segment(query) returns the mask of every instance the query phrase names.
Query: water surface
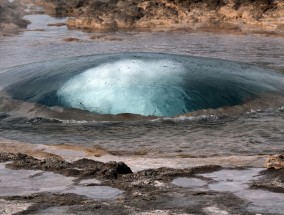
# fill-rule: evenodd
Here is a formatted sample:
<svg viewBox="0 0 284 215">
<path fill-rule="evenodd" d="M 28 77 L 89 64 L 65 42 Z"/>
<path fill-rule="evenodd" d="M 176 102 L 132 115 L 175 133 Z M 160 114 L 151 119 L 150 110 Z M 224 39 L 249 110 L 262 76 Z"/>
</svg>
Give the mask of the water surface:
<svg viewBox="0 0 284 215">
<path fill-rule="evenodd" d="M 11 104 L 13 111 L 7 111 L 8 106 L 2 107 L 2 112 L 0 116 L 0 126 L 1 138 L 33 143 L 54 144 L 68 143 L 68 144 L 100 146 L 116 154 L 134 154 L 142 151 L 150 156 L 184 156 L 193 157 L 231 155 L 249 155 L 282 153 L 284 136 L 284 113 L 281 98 L 268 95 L 265 99 L 261 99 L 248 104 L 213 110 L 200 111 L 192 115 L 186 115 L 170 118 L 140 119 L 129 122 L 125 120 L 126 115 L 119 120 L 103 122 L 78 120 L 69 120 L 75 115 L 85 114 L 80 112 L 67 112 L 64 121 L 52 121 L 49 117 L 33 118 L 39 116 L 54 116 L 52 110 L 42 106 L 31 109 L 32 102 L 23 103 L 17 100 L 2 100 L 1 104 Z M 258 35 L 231 35 L 207 33 L 156 32 L 152 33 L 127 32 L 107 33 L 98 33 L 116 38 L 116 40 L 101 39 L 91 40 L 90 36 L 94 34 L 74 30 L 68 31 L 66 26 L 56 27 L 46 25 L 52 23 L 64 22 L 64 18 L 53 18 L 46 15 L 30 15 L 26 17 L 32 22 L 27 31 L 20 35 L 0 39 L 0 73 L 21 69 L 24 65 L 43 61 L 47 62 L 58 61 L 72 57 L 110 53 L 143 52 L 167 53 L 191 56 L 197 56 L 229 60 L 245 63 L 249 63 L 266 70 L 275 69 L 274 73 L 283 73 L 284 63 L 284 39 L 275 37 L 265 37 Z M 79 38 L 80 42 L 64 42 L 64 38 Z M 58 108 L 55 112 L 59 113 L 62 109 Z M 39 74 L 46 68 L 39 69 Z M 19 80 L 26 77 L 18 76 Z"/>
</svg>

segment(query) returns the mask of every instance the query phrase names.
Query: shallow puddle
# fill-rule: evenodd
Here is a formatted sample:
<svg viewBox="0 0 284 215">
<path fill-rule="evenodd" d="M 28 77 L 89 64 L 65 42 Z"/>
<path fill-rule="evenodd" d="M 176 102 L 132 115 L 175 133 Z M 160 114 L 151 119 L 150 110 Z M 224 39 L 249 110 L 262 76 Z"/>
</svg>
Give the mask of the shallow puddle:
<svg viewBox="0 0 284 215">
<path fill-rule="evenodd" d="M 123 191 L 113 188 L 106 186 L 89 186 L 85 187 L 81 186 L 73 186 L 75 187 L 70 187 L 70 188 L 63 191 L 62 193 L 75 193 L 75 194 L 87 196 L 88 198 L 97 199 L 110 199 L 114 198 L 123 193 Z"/>
<path fill-rule="evenodd" d="M 248 209 L 254 212 L 261 213 L 284 214 L 284 194 L 261 190 L 251 189 L 249 187 L 249 183 L 253 180 L 260 179 L 259 172 L 264 169 L 258 168 L 250 168 L 252 169 L 240 170 L 222 170 L 211 173 L 203 174 L 199 175 L 213 180 L 215 181 L 207 182 L 207 181 L 195 178 L 179 178 L 175 179 L 172 183 L 178 186 L 195 189 L 199 191 L 202 190 L 222 192 L 230 192 L 239 197 L 240 198 L 245 199 L 248 203 Z"/>
<path fill-rule="evenodd" d="M 28 170 L 14 170 L 6 169 L 4 165 L 0 164 L 0 187 L 1 193 L 0 191 L 0 196 L 26 195 L 34 193 L 45 192 L 61 192 L 65 190 L 69 186 L 73 183 L 73 178 L 69 177 L 65 177 L 61 175 L 49 172 L 45 172 Z"/>
<path fill-rule="evenodd" d="M 122 194 L 124 192 L 118 189 L 105 186 L 86 186 L 84 185 L 95 184 L 101 183 L 98 180 L 94 179 L 82 181 L 79 185 L 74 185 L 72 177 L 66 177 L 59 174 L 55 174 L 51 172 L 45 172 L 29 170 L 12 170 L 5 168 L 5 164 L 0 164 L 0 196 L 28 195 L 34 193 L 46 192 L 59 193 L 72 193 L 85 196 L 89 198 L 96 199 L 110 199 Z"/>
<path fill-rule="evenodd" d="M 207 178 L 210 178 L 216 181 L 216 183 L 211 183 L 208 185 L 208 189 L 220 192 L 237 192 L 243 190 L 248 189 L 249 185 L 248 182 L 254 179 L 257 179 L 259 172 L 263 169 L 259 168 L 251 168 L 253 169 L 241 170 L 223 170 L 211 173 L 201 175 Z"/>
<path fill-rule="evenodd" d="M 192 188 L 199 188 L 203 186 L 207 185 L 207 182 L 200 179 L 194 178 L 185 178 L 181 177 L 181 178 L 174 179 L 172 183 L 178 186 Z"/>
<path fill-rule="evenodd" d="M 88 179 L 80 181 L 79 185 L 89 186 L 90 185 L 97 184 L 97 185 L 101 184 L 101 181 L 100 181 L 96 179 Z"/>
<path fill-rule="evenodd" d="M 232 192 L 239 197 L 248 201 L 249 203 L 248 208 L 254 212 L 263 213 L 284 214 L 284 194 L 276 193 L 271 192 L 262 190 L 249 189 L 249 185 L 250 181 L 254 180 L 260 177 L 259 172 L 264 169 L 256 168 L 244 170 L 222 170 L 220 171 L 201 175 L 216 180 L 217 182 L 208 185 L 209 190 L 212 190 L 220 192 Z"/>
<path fill-rule="evenodd" d="M 71 213 L 68 211 L 68 207 L 51 207 L 49 208 L 37 211 L 36 213 L 42 215 L 46 215 L 59 214 L 64 215 L 62 214 L 71 215 L 75 215 L 75 213 Z"/>
</svg>

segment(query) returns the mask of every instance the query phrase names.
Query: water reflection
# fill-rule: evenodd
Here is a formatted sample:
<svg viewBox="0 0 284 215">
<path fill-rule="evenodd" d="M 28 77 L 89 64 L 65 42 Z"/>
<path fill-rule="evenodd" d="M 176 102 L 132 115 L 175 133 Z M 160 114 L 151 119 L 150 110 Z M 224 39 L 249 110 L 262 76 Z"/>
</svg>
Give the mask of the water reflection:
<svg viewBox="0 0 284 215">
<path fill-rule="evenodd" d="M 171 32 L 167 33 L 163 32 L 144 33 L 132 32 L 96 33 L 96 35 L 108 35 L 124 39 L 122 40 L 89 39 L 93 34 L 75 30 L 68 30 L 66 26 L 47 26 L 51 23 L 61 23 L 66 21 L 66 18 L 54 18 L 47 15 L 28 15 L 25 18 L 31 21 L 27 31 L 20 35 L 12 37 L 0 38 L 0 72 L 7 68 L 23 64 L 51 59 L 56 59 L 64 57 L 106 53 L 127 52 L 160 52 L 219 58 L 267 65 L 284 69 L 284 39 L 275 37 L 263 37 L 255 35 L 230 35 L 209 33 Z M 63 38 L 79 38 L 81 42 L 63 42 Z"/>
</svg>

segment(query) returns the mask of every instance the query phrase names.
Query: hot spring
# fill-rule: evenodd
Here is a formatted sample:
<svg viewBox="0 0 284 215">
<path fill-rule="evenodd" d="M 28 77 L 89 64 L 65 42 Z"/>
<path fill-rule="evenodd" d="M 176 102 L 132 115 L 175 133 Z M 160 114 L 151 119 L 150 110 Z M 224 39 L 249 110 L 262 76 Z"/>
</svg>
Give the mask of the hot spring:
<svg viewBox="0 0 284 215">
<path fill-rule="evenodd" d="M 284 63 L 283 38 L 271 36 L 253 35 L 242 35 L 194 32 L 94 32 L 90 33 L 73 30 L 68 30 L 66 26 L 48 26 L 48 23 L 64 23 L 67 18 L 57 18 L 37 14 L 26 16 L 31 22 L 28 30 L 16 36 L 0 38 L 0 151 L 6 153 L 20 153 L 31 155 L 39 159 L 52 156 L 70 161 L 85 158 L 103 162 L 122 161 L 135 170 L 164 167 L 177 169 L 205 165 L 220 165 L 224 167 L 261 167 L 267 155 L 284 153 Z M 163 193 L 164 188 L 173 191 L 174 198 L 184 200 L 177 202 L 179 206 L 187 205 L 192 213 L 191 206 L 197 202 L 203 203 L 207 197 L 215 202 L 228 197 L 226 204 L 214 205 L 221 213 L 234 203 L 228 213 L 236 211 L 240 208 L 251 208 L 255 201 L 233 193 L 223 193 L 212 189 L 205 195 L 194 195 L 200 191 L 169 186 L 158 179 L 149 185 L 162 192 L 161 198 L 157 200 L 155 191 L 148 197 L 148 189 L 142 189 L 137 198 L 126 210 L 131 213 L 144 213 L 135 209 L 140 203 L 140 198 L 151 203 L 146 213 L 151 213 L 162 209 L 155 203 L 165 200 L 165 209 L 173 203 L 172 193 Z M 42 204 L 42 213 L 54 212 L 58 205 L 48 203 L 44 197 L 66 199 L 64 195 L 43 192 L 23 201 Z M 112 183 L 127 179 L 125 196 L 115 203 L 118 208 L 136 194 L 127 188 L 144 183 L 144 172 L 142 178 L 135 176 L 135 181 L 129 178 L 120 177 Z M 273 208 L 274 195 L 265 193 L 261 198 L 257 198 L 266 202 L 267 208 Z M 74 212 L 73 208 L 84 209 L 84 205 L 80 203 L 65 210 L 69 206 L 59 207 L 59 213 Z M 93 35 L 108 35 L 122 40 L 89 39 Z M 32 174 L 28 181 L 34 182 L 46 178 L 46 174 Z M 145 182 L 148 187 L 148 178 L 156 178 L 156 170 L 145 171 Z M 64 167 L 64 174 L 76 174 L 77 170 Z M 84 190 L 101 186 L 89 181 Z M 86 178 L 95 177 L 95 171 L 86 171 Z M 78 42 L 63 42 L 67 38 L 79 38 Z M 208 176 L 208 186 L 217 185 Z M 71 183 L 76 187 L 82 185 L 77 180 Z M 38 213 L 32 205 L 28 212 Z M 18 163 L 25 166 L 28 160 L 24 159 Z M 165 174 L 171 174 L 171 170 L 162 168 Z M 94 211 L 101 204 L 94 201 Z M 19 196 L 4 201 L 20 200 Z M 264 211 L 254 210 L 250 212 L 259 213 Z M 167 180 L 168 175 L 160 175 Z M 195 170 L 203 172 L 202 167 Z M 166 209 L 163 213 L 171 213 Z M 101 211 L 106 207 L 102 204 Z M 83 198 L 78 196 L 74 200 Z"/>
<path fill-rule="evenodd" d="M 100 147 L 114 155 L 139 155 L 156 159 L 163 157 L 177 158 L 179 156 L 185 157 L 236 156 L 283 153 L 284 86 L 283 65 L 283 38 L 250 35 L 234 35 L 210 33 L 152 32 L 116 32 L 109 35 L 120 37 L 123 41 L 90 40 L 91 33 L 72 30 L 62 27 L 47 26 L 47 23 L 58 23 L 64 20 L 42 15 L 31 15 L 27 17 L 32 23 L 28 29 L 42 29 L 46 31 L 27 31 L 17 36 L 0 38 L 0 143 L 14 141 L 25 143 L 51 145 L 64 144 L 78 146 Z M 67 43 L 63 41 L 65 37 L 80 38 L 80 42 Z"/>
<path fill-rule="evenodd" d="M 52 107 L 60 107 L 87 111 L 99 115 L 135 114 L 146 116 L 174 116 L 184 114 L 198 110 L 211 109 L 230 106 L 240 105 L 267 94 L 283 94 L 284 79 L 283 75 L 244 63 L 207 58 L 154 53 L 121 53 L 117 54 L 98 55 L 70 58 L 54 61 L 49 61 L 25 65 L 12 70 L 1 76 L 1 85 L 3 89 L 12 99 Z"/>
</svg>

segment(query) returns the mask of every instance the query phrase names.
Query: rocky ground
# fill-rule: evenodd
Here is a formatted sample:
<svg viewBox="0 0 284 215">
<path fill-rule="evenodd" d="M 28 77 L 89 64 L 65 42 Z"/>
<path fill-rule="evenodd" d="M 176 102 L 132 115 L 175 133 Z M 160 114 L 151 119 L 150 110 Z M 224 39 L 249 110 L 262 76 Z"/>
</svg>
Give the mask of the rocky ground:
<svg viewBox="0 0 284 215">
<path fill-rule="evenodd" d="M 130 30 L 155 31 L 167 31 L 184 30 L 191 31 L 195 30 L 206 31 L 217 31 L 240 33 L 262 33 L 271 35 L 284 35 L 284 2 L 281 0 L 261 0 L 257 1 L 251 0 L 197 0 L 193 1 L 183 0 L 108 0 L 64 0 L 60 1 L 52 0 L 36 0 L 37 3 L 45 7 L 48 13 L 61 16 L 70 16 L 67 25 L 70 28 L 78 28 L 96 31 L 104 30 Z"/>
<path fill-rule="evenodd" d="M 9 141 L 0 141 L 0 215 L 15 214 L 19 215 L 30 214 L 100 214 L 167 215 L 204 214 L 208 215 L 247 214 L 284 214 L 284 163 L 283 156 L 254 155 L 250 156 L 203 157 L 198 158 L 178 157 L 168 157 L 158 158 L 148 157 L 143 151 L 129 155 L 116 154 L 100 148 L 92 147 L 63 145 L 51 146 L 20 143 Z M 48 13 L 59 16 L 72 16 L 66 24 L 71 28 L 84 28 L 94 30 L 140 29 L 145 30 L 203 30 L 210 31 L 266 33 L 280 35 L 283 30 L 283 3 L 279 1 L 242 1 L 196 1 L 168 0 L 121 1 L 117 0 L 85 1 L 76 0 L 48 1 L 35 0 L 34 2 L 44 6 Z M 19 4 L 0 0 L 0 35 L 12 35 L 25 28 L 28 23 L 21 18 L 24 14 L 24 7 Z M 262 165 L 268 156 L 264 169 Z M 61 22 L 54 25 L 63 25 Z"/>
<path fill-rule="evenodd" d="M 10 2 L 6 0 L 0 0 L 0 37 L 3 36 L 7 36 L 16 34 L 26 28 L 29 23 L 28 21 L 22 18 L 25 14 L 25 10 L 24 12 L 25 7 L 18 2 Z"/>
<path fill-rule="evenodd" d="M 108 153 L 102 149 L 86 148 L 79 149 L 75 146 L 65 146 L 23 145 L 18 143 L 1 144 L 0 153 L 0 202 L 0 214 L 15 214 L 19 215 L 34 214 L 104 214 L 167 215 L 204 214 L 208 215 L 221 214 L 283 214 L 284 188 L 283 167 L 282 156 L 261 157 L 261 164 L 252 160 L 248 162 L 243 158 L 238 158 L 244 162 L 231 158 L 228 164 L 220 160 L 224 165 L 199 165 L 186 159 L 179 159 L 188 166 L 183 168 L 179 165 L 175 168 L 166 167 L 154 168 L 147 168 L 147 157 L 141 159 L 146 161 L 137 161 L 136 157 L 129 158 L 127 163 L 115 161 L 100 162 Z M 135 162 L 140 162 L 140 171 L 135 168 Z M 265 164 L 270 169 L 260 168 L 267 157 Z M 166 162 L 160 164 L 168 167 Z M 115 156 L 118 160 L 124 157 Z M 178 158 L 167 158 L 173 161 Z M 80 154 L 83 150 L 87 154 Z"/>
<path fill-rule="evenodd" d="M 66 23 L 69 29 L 75 28 L 93 31 L 115 31 L 119 30 L 158 31 L 207 31 L 242 34 L 251 33 L 284 36 L 284 2 L 281 0 L 259 0 L 261 1 L 247 0 L 243 1 L 237 0 L 197 0 L 193 1 L 181 0 L 111 0 L 31 0 L 25 0 L 10 2 L 6 0 L 0 0 L 0 24 L 1 28 L 0 35 L 11 35 L 18 32 L 27 26 L 28 22 L 22 18 L 25 9 L 21 4 L 33 3 L 44 7 L 46 13 L 56 16 L 66 16 L 70 17 Z"/>
</svg>

